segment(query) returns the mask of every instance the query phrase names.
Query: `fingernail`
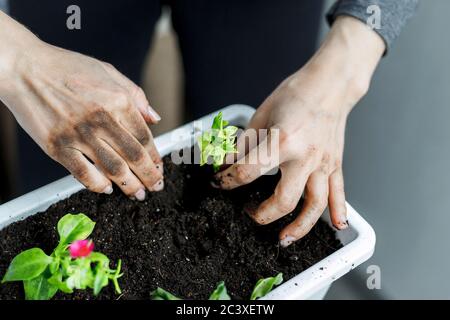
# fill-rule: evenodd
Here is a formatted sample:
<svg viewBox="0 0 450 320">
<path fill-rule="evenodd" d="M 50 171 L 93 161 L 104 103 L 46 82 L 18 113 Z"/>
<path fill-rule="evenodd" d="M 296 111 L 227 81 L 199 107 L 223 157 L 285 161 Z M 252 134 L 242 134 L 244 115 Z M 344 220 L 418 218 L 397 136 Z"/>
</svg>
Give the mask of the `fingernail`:
<svg viewBox="0 0 450 320">
<path fill-rule="evenodd" d="M 144 201 L 146 196 L 145 190 L 143 189 L 138 190 L 135 194 L 135 198 L 139 201 Z"/>
<path fill-rule="evenodd" d="M 163 174 L 164 173 L 163 164 L 161 163 L 162 164 L 157 164 L 155 165 L 158 171 Z"/>
<path fill-rule="evenodd" d="M 280 241 L 280 245 L 283 247 L 287 247 L 295 241 L 295 238 L 291 236 L 287 236 L 281 240 Z"/>
<path fill-rule="evenodd" d="M 164 182 L 162 179 L 160 180 L 154 185 L 152 189 L 155 191 L 159 191 L 163 190 L 164 186 Z"/>
<path fill-rule="evenodd" d="M 104 194 L 108 194 L 108 195 L 113 193 L 113 189 L 112 186 L 107 186 L 109 187 L 106 187 L 103 191 Z"/>
<path fill-rule="evenodd" d="M 218 177 L 214 176 L 210 182 L 211 186 L 215 188 L 220 188 L 220 179 Z"/>
<path fill-rule="evenodd" d="M 336 229 L 343 230 L 349 227 L 349 225 L 348 220 L 342 220 L 338 222 L 336 227 L 338 228 Z"/>
<path fill-rule="evenodd" d="M 157 122 L 159 122 L 161 119 L 160 115 L 150 106 L 147 107 L 147 112 L 152 119 Z"/>
</svg>

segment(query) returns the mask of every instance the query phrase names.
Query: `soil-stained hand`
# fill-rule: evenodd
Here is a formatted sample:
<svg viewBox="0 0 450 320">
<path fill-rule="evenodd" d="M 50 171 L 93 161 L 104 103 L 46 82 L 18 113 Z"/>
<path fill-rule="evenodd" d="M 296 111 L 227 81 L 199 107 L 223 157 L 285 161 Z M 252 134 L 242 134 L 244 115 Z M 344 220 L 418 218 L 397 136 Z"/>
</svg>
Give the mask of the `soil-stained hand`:
<svg viewBox="0 0 450 320">
<path fill-rule="evenodd" d="M 238 155 L 236 163 L 217 174 L 216 179 L 222 189 L 232 189 L 253 181 L 273 167 L 280 166 L 281 178 L 272 196 L 263 202 L 255 211 L 250 213 L 253 219 L 260 224 L 268 224 L 292 212 L 296 207 L 304 192 L 305 201 L 298 217 L 281 231 L 279 237 L 281 246 L 287 246 L 306 235 L 316 223 L 328 205 L 333 225 L 339 229 L 347 228 L 346 208 L 342 164 L 346 119 L 352 108 L 368 89 L 372 73 L 384 50 L 384 44 L 380 37 L 354 18 L 339 18 L 325 43 L 307 65 L 283 82 L 264 102 L 257 110 L 247 129 L 238 140 Z M 245 137 L 253 136 L 249 130 L 269 129 L 269 136 L 248 147 Z M 271 161 L 271 167 L 265 157 L 274 157 L 268 150 L 272 150 L 274 142 L 278 150 L 278 161 Z M 275 131 L 278 135 L 278 145 L 274 141 Z"/>
<path fill-rule="evenodd" d="M 48 45 L 36 39 L 29 43 L 28 52 L 21 53 L 16 59 L 12 73 L 7 85 L 2 87 L 2 99 L 14 114 L 19 123 L 49 156 L 63 165 L 87 188 L 95 192 L 112 193 L 112 181 L 129 197 L 141 200 L 145 199 L 145 190 L 158 191 L 164 187 L 162 161 L 155 147 L 151 133 L 147 124 L 157 123 L 161 118 L 150 106 L 142 90 L 110 65 L 87 56 Z"/>
</svg>

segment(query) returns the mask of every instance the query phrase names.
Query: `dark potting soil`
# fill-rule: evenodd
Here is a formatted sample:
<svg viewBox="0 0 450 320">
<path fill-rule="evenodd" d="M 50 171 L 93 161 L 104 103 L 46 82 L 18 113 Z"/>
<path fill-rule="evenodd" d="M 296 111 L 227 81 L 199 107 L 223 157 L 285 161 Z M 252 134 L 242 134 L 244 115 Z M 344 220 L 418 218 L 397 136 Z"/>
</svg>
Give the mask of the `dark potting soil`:
<svg viewBox="0 0 450 320">
<path fill-rule="evenodd" d="M 78 291 L 70 295 L 58 293 L 54 299 L 149 299 L 151 292 L 159 286 L 180 297 L 187 299 L 207 299 L 219 281 L 224 280 L 229 293 L 233 299 L 248 299 L 255 283 L 258 279 L 275 275 L 281 271 L 286 281 L 338 249 L 341 245 L 334 232 L 326 223 L 319 221 L 310 233 L 301 240 L 287 248 L 281 248 L 278 244 L 278 234 L 282 227 L 294 219 L 301 206 L 300 202 L 294 213 L 267 226 L 258 226 L 248 216 L 245 209 L 253 207 L 271 195 L 280 175 L 265 176 L 246 186 L 230 191 L 217 190 L 210 186 L 211 168 L 191 165 L 175 165 L 165 156 L 165 189 L 161 192 L 148 194 L 145 202 L 132 201 L 116 189 L 112 195 L 99 195 L 85 190 L 51 206 L 47 211 L 13 224 L 0 231 L 0 278 L 4 275 L 9 264 L 15 255 L 26 249 L 39 246 L 49 255 L 58 242 L 56 227 L 57 221 L 67 213 L 84 213 L 97 223 L 91 238 L 95 244 L 95 250 L 106 254 L 114 267 L 118 259 L 122 259 L 124 275 L 119 281 L 123 294 L 119 296 L 114 291 L 112 284 L 102 290 L 98 297 L 94 297 L 91 290 Z M 0 284 L 0 299 L 24 299 L 22 283 Z"/>
</svg>

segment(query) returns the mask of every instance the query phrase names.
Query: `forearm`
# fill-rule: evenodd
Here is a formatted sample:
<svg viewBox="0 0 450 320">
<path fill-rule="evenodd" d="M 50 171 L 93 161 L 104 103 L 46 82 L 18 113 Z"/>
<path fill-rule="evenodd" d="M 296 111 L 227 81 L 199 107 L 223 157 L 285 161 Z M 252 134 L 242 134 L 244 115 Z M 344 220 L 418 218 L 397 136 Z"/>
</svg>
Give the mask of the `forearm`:
<svg viewBox="0 0 450 320">
<path fill-rule="evenodd" d="M 23 26 L 1 11 L 0 12 L 0 92 L 0 100 L 4 92 L 11 88 L 12 79 L 16 76 L 15 72 L 18 63 L 29 54 L 32 54 L 31 49 L 32 45 L 39 43 L 39 41 L 37 37 Z"/>
<path fill-rule="evenodd" d="M 341 91 L 348 99 L 346 104 L 350 109 L 367 91 L 374 71 L 382 56 L 385 49 L 385 45 L 381 37 L 363 23 L 351 17 L 342 16 L 337 19 L 332 28 L 319 49 L 302 70 L 308 71 L 306 73 L 314 78 L 314 82 L 324 84 L 328 83 L 330 88 L 334 88 Z"/>
</svg>

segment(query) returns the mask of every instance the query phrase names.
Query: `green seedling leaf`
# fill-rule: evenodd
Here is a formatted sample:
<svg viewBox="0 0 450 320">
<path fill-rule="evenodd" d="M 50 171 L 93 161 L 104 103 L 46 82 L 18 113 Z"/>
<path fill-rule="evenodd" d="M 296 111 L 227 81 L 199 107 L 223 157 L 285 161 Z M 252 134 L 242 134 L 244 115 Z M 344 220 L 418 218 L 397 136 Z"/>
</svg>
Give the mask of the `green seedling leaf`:
<svg viewBox="0 0 450 320">
<path fill-rule="evenodd" d="M 198 145 L 200 149 L 200 165 L 208 164 L 208 159 L 212 159 L 212 165 L 216 173 L 220 168 L 220 167 L 224 162 L 225 157 L 227 153 L 237 153 L 236 144 L 236 136 L 238 128 L 234 126 L 227 126 L 228 122 L 224 120 L 221 111 L 214 119 L 210 130 L 205 131 L 198 139 Z"/>
<path fill-rule="evenodd" d="M 120 258 L 118 261 L 116 270 L 110 270 L 110 273 L 112 273 L 109 278 L 112 280 L 116 291 L 116 293 L 121 294 L 122 292 L 118 283 L 118 280 L 121 276 L 122 278 L 123 273 L 121 273 L 122 260 Z"/>
<path fill-rule="evenodd" d="M 217 116 L 213 119 L 213 122 L 211 128 L 217 130 L 221 130 L 223 127 L 224 123 L 223 119 L 223 115 L 222 112 L 219 112 Z M 229 123 L 227 121 L 227 123 L 225 125 Z"/>
<path fill-rule="evenodd" d="M 37 277 L 44 272 L 47 267 L 53 260 L 53 258 L 45 254 L 44 251 L 38 248 L 33 248 L 28 250 L 24 251 L 15 257 L 10 264 L 2 282 L 17 281 L 30 280 Z"/>
<path fill-rule="evenodd" d="M 48 300 L 52 298 L 56 293 L 58 291 L 58 287 L 48 282 L 47 278 L 42 274 L 37 277 L 31 280 L 27 280 L 22 283 L 24 284 L 25 298 L 27 300 Z"/>
<path fill-rule="evenodd" d="M 251 295 L 250 300 L 255 300 L 259 298 L 263 297 L 271 291 L 275 285 L 280 285 L 283 281 L 282 273 L 280 273 L 276 276 L 258 280 L 258 281 L 255 286 Z"/>
<path fill-rule="evenodd" d="M 53 275 L 47 280 L 49 284 L 58 287 L 56 288 L 60 290 L 63 292 L 68 294 L 73 293 L 73 289 L 68 287 L 67 283 L 63 281 L 62 280 L 62 274 L 60 273 L 58 273 Z"/>
<path fill-rule="evenodd" d="M 93 262 L 98 262 L 101 267 L 107 268 L 109 264 L 110 261 L 108 257 L 105 255 L 101 253 L 97 252 L 92 252 L 89 258 Z"/>
<path fill-rule="evenodd" d="M 109 282 L 107 271 L 106 273 L 103 269 L 101 269 L 97 271 L 94 281 L 93 285 L 94 295 L 98 295 L 102 289 L 103 288 L 108 285 L 108 281 Z"/>
<path fill-rule="evenodd" d="M 230 296 L 228 295 L 227 290 L 225 286 L 224 281 L 221 281 L 211 295 L 210 294 L 209 300 L 231 300 Z"/>
<path fill-rule="evenodd" d="M 88 217 L 81 213 L 79 214 L 67 214 L 59 220 L 57 227 L 58 232 L 60 237 L 60 242 L 56 251 L 64 250 L 67 245 L 77 240 L 83 240 L 87 238 L 92 232 L 96 224 Z"/>
<path fill-rule="evenodd" d="M 151 293 L 151 299 L 154 300 L 181 300 L 181 299 L 177 297 L 163 289 L 158 287 L 157 289 L 152 292 Z"/>
</svg>

